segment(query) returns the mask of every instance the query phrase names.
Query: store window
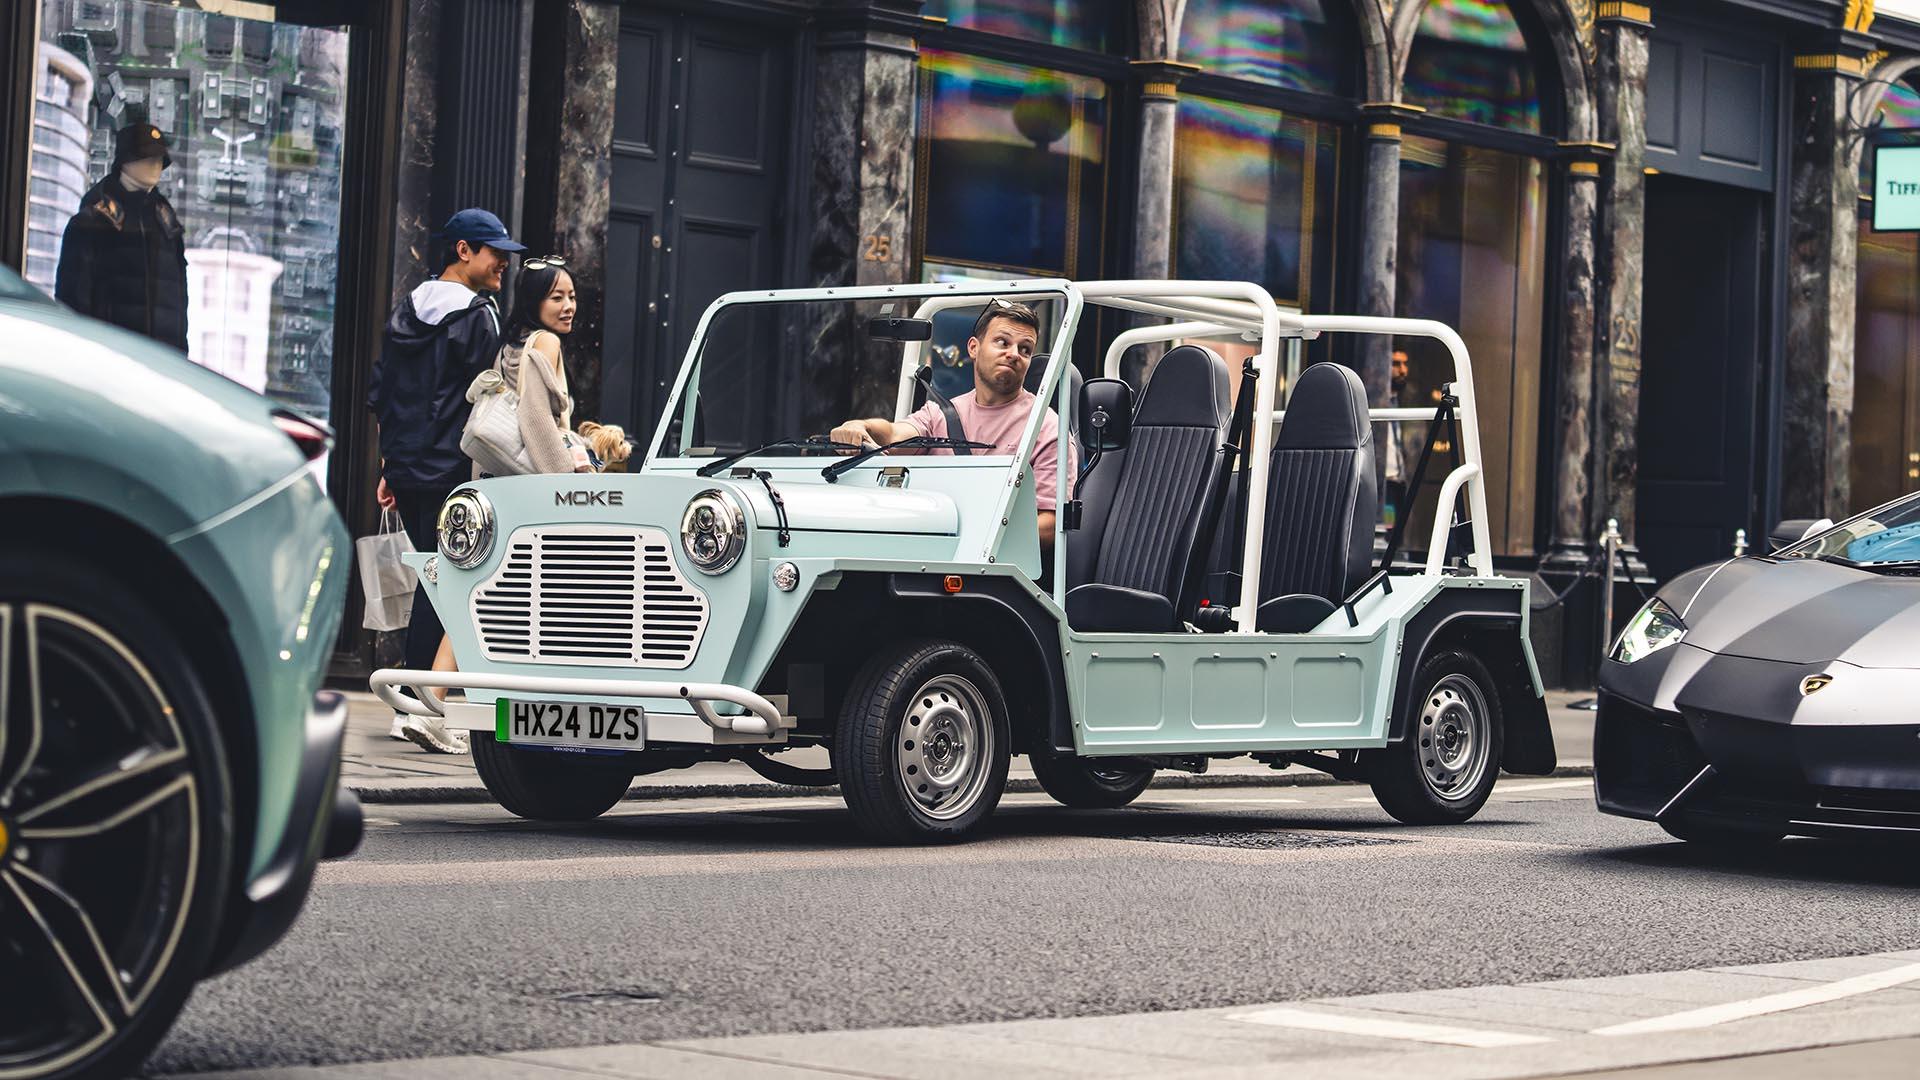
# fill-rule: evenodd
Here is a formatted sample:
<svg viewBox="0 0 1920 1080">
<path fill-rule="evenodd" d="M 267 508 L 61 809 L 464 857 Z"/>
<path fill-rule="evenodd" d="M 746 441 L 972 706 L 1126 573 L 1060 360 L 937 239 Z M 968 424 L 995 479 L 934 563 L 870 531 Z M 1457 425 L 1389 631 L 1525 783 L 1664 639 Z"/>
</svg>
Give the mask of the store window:
<svg viewBox="0 0 1920 1080">
<path fill-rule="evenodd" d="M 945 19 L 950 26 L 1085 51 L 1106 52 L 1117 36 L 1116 20 L 1125 6 L 1101 0 L 927 0 L 924 15 Z"/>
<path fill-rule="evenodd" d="M 1520 27 L 1508 6 L 1498 0 L 1432 0 L 1424 10 L 1409 54 L 1403 90 L 1403 100 L 1438 116 L 1536 134 L 1543 131 L 1535 65 Z"/>
<path fill-rule="evenodd" d="M 1334 196 L 1339 187 L 1339 131 L 1330 125 L 1290 116 L 1278 110 L 1196 97 L 1182 97 L 1177 112 L 1175 196 L 1175 269 L 1180 278 L 1245 280 L 1263 284 L 1279 302 L 1305 309 L 1330 286 L 1333 257 Z"/>
<path fill-rule="evenodd" d="M 919 166 L 923 197 L 916 200 L 923 280 L 999 274 L 1076 276 L 1097 266 L 1106 166 L 1107 91 L 1101 80 L 1042 68 L 930 50 L 923 52 Z"/>
<path fill-rule="evenodd" d="M 1189 0 L 1181 26 L 1178 55 L 1180 61 L 1197 65 L 1209 75 L 1253 82 L 1290 90 L 1331 95 L 1349 93 L 1357 55 L 1344 17 L 1329 11 L 1326 4 L 1343 4 L 1347 0 Z"/>
<path fill-rule="evenodd" d="M 1872 144 L 1863 150 L 1857 262 L 1854 379 L 1855 383 L 1850 472 L 1852 511 L 1863 511 L 1920 488 L 1920 234 L 1875 231 L 1872 227 L 1871 190 Z M 1880 130 L 1920 129 L 1920 91 L 1903 81 L 1888 86 L 1876 120 Z"/>
<path fill-rule="evenodd" d="M 348 39 L 346 29 L 300 26 L 136 0 L 42 0 L 30 189 L 27 277 L 52 291 L 66 226 L 88 189 L 109 174 L 117 128 L 143 122 L 163 131 L 173 161 L 158 185 L 186 229 L 188 352 L 190 359 L 315 417 L 328 418 L 331 400 L 334 273 L 338 252 Z M 270 13 L 271 5 L 233 5 Z"/>
<path fill-rule="evenodd" d="M 1538 158 L 1409 134 L 1402 143 L 1396 305 L 1400 316 L 1437 319 L 1455 327 L 1466 343 L 1473 367 L 1491 535 L 1497 555 L 1533 554 L 1546 277 L 1546 169 Z M 1406 352 L 1406 377 L 1397 388 L 1399 405 L 1435 405 L 1454 368 L 1445 348 L 1429 338 L 1401 338 L 1395 345 Z M 1430 467 L 1425 491 L 1413 493 L 1413 542 L 1428 535 L 1436 490 L 1446 470 Z M 1425 425 L 1397 425 L 1395 433 L 1404 462 L 1414 462 L 1425 437 Z"/>
</svg>

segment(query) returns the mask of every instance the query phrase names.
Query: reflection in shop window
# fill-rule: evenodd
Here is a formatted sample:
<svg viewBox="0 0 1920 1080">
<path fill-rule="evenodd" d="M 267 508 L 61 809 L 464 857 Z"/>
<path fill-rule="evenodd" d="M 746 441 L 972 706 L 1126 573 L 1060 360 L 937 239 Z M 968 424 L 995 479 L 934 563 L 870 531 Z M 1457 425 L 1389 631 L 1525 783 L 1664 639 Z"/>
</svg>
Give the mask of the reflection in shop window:
<svg viewBox="0 0 1920 1080">
<path fill-rule="evenodd" d="M 1541 133 L 1541 110 L 1534 65 L 1521 29 L 1507 5 L 1496 0 L 1432 0 L 1423 13 L 1409 54 L 1404 83 L 1404 100 L 1436 115 L 1525 132 Z"/>
<path fill-rule="evenodd" d="M 1340 13 L 1347 0 L 1188 0 L 1180 28 L 1179 60 L 1200 66 L 1207 74 L 1254 81 L 1293 90 L 1332 95 L 1346 93 L 1355 53 Z"/>
<path fill-rule="evenodd" d="M 1106 51 L 1116 17 L 1123 6 L 1107 0 L 927 0 L 923 14 L 944 19 L 956 27 L 1087 51 Z"/>
<path fill-rule="evenodd" d="M 1497 555 L 1520 555 L 1533 553 L 1545 280 L 1545 170 L 1539 159 L 1410 135 L 1402 143 L 1396 313 L 1404 317 L 1436 319 L 1454 326 L 1466 343 L 1472 364 L 1492 539 Z M 1398 390 L 1398 405 L 1429 407 L 1435 405 L 1454 368 L 1444 347 L 1430 338 L 1402 338 L 1395 345 L 1408 353 L 1407 377 Z M 1432 504 L 1445 469 L 1430 467 L 1424 490 L 1414 494 L 1410 537 L 1426 537 L 1432 520 Z M 1415 461 L 1425 436 L 1425 425 L 1402 424 L 1398 429 L 1404 461 Z"/>
<path fill-rule="evenodd" d="M 1875 231 L 1872 227 L 1871 144 L 1863 152 L 1858 233 L 1854 377 L 1855 385 L 1850 462 L 1851 512 L 1863 511 L 1920 488 L 1920 234 Z M 1903 81 L 1888 85 L 1876 123 L 1881 130 L 1920 129 L 1920 93 Z"/>
<path fill-rule="evenodd" d="M 1267 287 L 1277 301 L 1307 309 L 1317 282 L 1331 283 L 1333 208 L 1338 182 L 1338 131 L 1328 125 L 1292 117 L 1275 110 L 1196 97 L 1182 97 L 1177 112 L 1175 204 L 1176 276 L 1188 279 L 1253 281 Z"/>
<path fill-rule="evenodd" d="M 921 217 L 923 275 L 928 281 L 959 268 L 993 269 L 1074 277 L 1085 267 L 1097 266 L 1104 173 L 1107 90 L 1099 80 L 1037 68 L 933 51 L 923 53 L 924 88 L 919 169 L 925 197 L 915 202 Z"/>
<path fill-rule="evenodd" d="M 311 415 L 326 419 L 331 405 L 333 277 L 316 271 L 337 259 L 348 43 L 346 30 L 296 26 L 135 0 L 42 0 L 26 276 L 51 292 L 67 221 L 79 209 L 83 193 L 108 173 L 116 128 L 142 118 L 165 133 L 173 161 L 159 185 L 187 230 L 189 358 Z M 294 283 L 275 288 L 291 265 L 304 268 Z"/>
</svg>

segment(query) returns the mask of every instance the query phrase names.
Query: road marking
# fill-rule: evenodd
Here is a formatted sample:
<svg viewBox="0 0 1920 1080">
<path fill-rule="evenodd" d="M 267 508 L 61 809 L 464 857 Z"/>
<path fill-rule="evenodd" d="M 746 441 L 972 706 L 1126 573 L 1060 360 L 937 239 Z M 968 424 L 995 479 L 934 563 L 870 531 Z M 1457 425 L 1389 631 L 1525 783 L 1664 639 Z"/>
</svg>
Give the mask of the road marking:
<svg viewBox="0 0 1920 1080">
<path fill-rule="evenodd" d="M 1546 1037 L 1490 1030 L 1465 1028 L 1370 1017 L 1336 1015 L 1284 1007 L 1276 1007 L 1251 1013 L 1229 1015 L 1230 1020 L 1265 1025 L 1380 1038 L 1479 1048 L 1494 1048 L 1541 1044 L 1552 1041 Z"/>
<path fill-rule="evenodd" d="M 1920 980 L 1920 962 L 1812 987 L 1691 1010 L 1595 1029 L 1591 1034 L 1613 1036 L 1697 1029 L 1768 1014 L 1792 1010 L 1889 988 Z"/>
<path fill-rule="evenodd" d="M 1593 780 L 1583 777 L 1566 780 L 1558 780 L 1515 785 L 1499 784 L 1494 789 L 1494 794 L 1505 794 L 1592 786 Z"/>
</svg>

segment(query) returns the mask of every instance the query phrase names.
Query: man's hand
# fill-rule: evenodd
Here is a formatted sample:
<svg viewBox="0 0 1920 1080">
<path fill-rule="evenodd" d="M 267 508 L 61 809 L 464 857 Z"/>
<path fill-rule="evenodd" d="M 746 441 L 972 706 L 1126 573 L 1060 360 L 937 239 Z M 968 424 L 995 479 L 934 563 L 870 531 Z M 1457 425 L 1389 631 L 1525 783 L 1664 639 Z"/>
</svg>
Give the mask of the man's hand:
<svg viewBox="0 0 1920 1080">
<path fill-rule="evenodd" d="M 382 510 L 392 510 L 397 506 L 397 501 L 383 475 L 378 482 L 376 490 L 376 502 Z"/>
<path fill-rule="evenodd" d="M 831 442 L 853 446 L 857 446 L 863 449 L 879 445 L 872 434 L 867 421 L 861 420 L 852 420 L 843 423 L 836 427 L 828 434 Z M 841 453 L 852 453 L 852 450 L 842 450 Z"/>
</svg>

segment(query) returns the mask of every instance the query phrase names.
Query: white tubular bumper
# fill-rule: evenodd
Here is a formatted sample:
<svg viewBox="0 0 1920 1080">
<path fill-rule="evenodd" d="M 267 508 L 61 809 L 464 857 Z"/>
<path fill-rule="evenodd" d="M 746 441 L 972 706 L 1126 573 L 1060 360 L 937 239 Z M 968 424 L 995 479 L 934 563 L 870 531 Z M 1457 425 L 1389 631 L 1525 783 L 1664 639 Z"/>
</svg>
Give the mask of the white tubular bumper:
<svg viewBox="0 0 1920 1080">
<path fill-rule="evenodd" d="M 525 694 L 615 698 L 681 699 L 687 701 L 700 719 L 717 732 L 771 737 L 784 728 L 780 711 L 770 700 L 752 691 L 731 685 L 650 680 L 596 679 L 397 669 L 381 669 L 371 675 L 370 688 L 395 710 L 412 715 L 445 715 L 445 707 L 428 688 L 459 688 Z M 749 711 L 744 715 L 722 716 L 713 709 L 714 702 L 732 703 Z M 417 697 L 401 695 L 400 688 L 411 689 Z"/>
</svg>

